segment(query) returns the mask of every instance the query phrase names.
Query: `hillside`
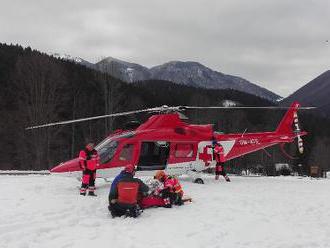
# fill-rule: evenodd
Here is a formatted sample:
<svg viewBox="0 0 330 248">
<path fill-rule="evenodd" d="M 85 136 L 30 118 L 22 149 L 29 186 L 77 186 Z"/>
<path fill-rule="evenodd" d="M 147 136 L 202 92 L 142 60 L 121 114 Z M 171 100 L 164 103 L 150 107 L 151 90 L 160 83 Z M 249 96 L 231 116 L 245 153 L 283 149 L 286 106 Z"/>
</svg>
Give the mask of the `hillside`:
<svg viewBox="0 0 330 248">
<path fill-rule="evenodd" d="M 125 82 L 131 83 L 139 81 L 147 80 L 151 78 L 151 76 L 148 68 L 135 63 L 131 63 L 120 60 L 110 57 L 107 58 L 102 60 L 94 65 L 94 69 L 99 70 L 102 72 L 108 73 L 113 76 L 120 79 Z"/>
<path fill-rule="evenodd" d="M 197 62 L 191 62 L 173 61 L 149 68 L 138 64 L 124 61 L 110 57 L 104 59 L 95 64 L 94 65 L 80 58 L 74 58 L 67 56 L 58 56 L 95 69 L 107 73 L 128 83 L 138 82 L 146 80 L 164 80 L 173 82 L 178 84 L 200 88 L 215 89 L 232 89 L 258 96 L 274 102 L 281 98 L 280 96 L 243 78 L 222 73 L 213 70 Z"/>
<path fill-rule="evenodd" d="M 283 100 L 282 103 L 283 105 L 287 105 L 294 100 L 296 100 L 300 102 L 306 106 L 314 106 L 318 107 L 317 111 L 326 117 L 330 117 L 330 69 L 317 77 L 299 89 L 288 97 Z"/>
<path fill-rule="evenodd" d="M 281 97 L 268 90 L 250 82 L 240 77 L 230 75 L 215 71 L 199 63 L 195 62 L 189 62 L 173 61 L 165 64 L 153 67 L 150 70 L 152 79 L 157 79 L 166 80 L 189 86 L 212 89 L 232 89 L 251 94 L 261 97 L 274 102 Z"/>
</svg>

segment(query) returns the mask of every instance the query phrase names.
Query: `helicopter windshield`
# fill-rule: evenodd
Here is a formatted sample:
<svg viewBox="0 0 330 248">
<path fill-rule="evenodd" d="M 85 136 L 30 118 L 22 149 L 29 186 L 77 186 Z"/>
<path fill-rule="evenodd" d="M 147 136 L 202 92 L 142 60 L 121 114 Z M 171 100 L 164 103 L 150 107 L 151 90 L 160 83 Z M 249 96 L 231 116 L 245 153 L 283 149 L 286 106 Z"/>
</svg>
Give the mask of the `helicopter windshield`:
<svg viewBox="0 0 330 248">
<path fill-rule="evenodd" d="M 113 157 L 118 146 L 118 141 L 111 139 L 105 139 L 105 140 L 95 147 L 95 148 L 98 152 L 100 157 L 100 163 L 103 164 L 109 162 Z"/>
</svg>

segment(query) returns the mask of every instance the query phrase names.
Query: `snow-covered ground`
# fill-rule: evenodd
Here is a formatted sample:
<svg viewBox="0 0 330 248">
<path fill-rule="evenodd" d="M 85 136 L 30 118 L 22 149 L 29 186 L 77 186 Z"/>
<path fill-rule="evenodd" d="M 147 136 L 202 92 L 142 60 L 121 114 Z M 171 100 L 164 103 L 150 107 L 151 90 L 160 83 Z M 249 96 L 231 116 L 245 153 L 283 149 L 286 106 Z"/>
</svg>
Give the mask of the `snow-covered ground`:
<svg viewBox="0 0 330 248">
<path fill-rule="evenodd" d="M 68 247 L 87 248 L 120 247 L 168 247 L 238 247 L 278 247 L 282 248 L 293 247 L 330 247 L 330 180 L 290 177 L 232 177 L 232 183 L 216 182 L 209 178 L 205 185 L 194 184 L 187 180 L 182 181 L 185 192 L 193 198 L 193 203 L 170 209 L 161 208 L 145 210 L 139 218 L 119 218 L 113 219 L 108 215 L 107 204 L 108 184 L 101 180 L 97 181 L 98 186 L 96 198 L 79 196 L 77 187 L 80 183 L 74 178 L 41 175 L 9 176 L 0 176 L 0 248 L 17 247 L 21 248 Z"/>
</svg>

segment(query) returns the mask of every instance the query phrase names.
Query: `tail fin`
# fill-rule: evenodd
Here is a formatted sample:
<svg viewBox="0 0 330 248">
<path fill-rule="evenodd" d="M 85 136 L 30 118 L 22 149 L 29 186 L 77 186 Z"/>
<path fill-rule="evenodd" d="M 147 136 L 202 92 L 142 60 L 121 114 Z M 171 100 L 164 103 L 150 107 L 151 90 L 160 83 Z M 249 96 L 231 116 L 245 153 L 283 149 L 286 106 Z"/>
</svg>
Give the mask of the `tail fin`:
<svg viewBox="0 0 330 248">
<path fill-rule="evenodd" d="M 289 134 L 293 133 L 293 129 L 292 125 L 296 118 L 297 121 L 297 111 L 300 106 L 301 105 L 297 102 L 294 102 L 290 107 L 281 121 L 276 130 L 276 133 L 286 134 L 291 133 Z"/>
</svg>

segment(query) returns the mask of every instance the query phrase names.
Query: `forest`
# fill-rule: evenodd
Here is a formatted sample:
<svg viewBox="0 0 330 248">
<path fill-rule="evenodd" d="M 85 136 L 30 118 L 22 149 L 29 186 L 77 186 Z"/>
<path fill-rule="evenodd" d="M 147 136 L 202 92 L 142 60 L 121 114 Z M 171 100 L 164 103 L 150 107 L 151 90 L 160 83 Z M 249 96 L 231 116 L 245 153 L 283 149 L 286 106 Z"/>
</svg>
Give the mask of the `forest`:
<svg viewBox="0 0 330 248">
<path fill-rule="evenodd" d="M 44 53 L 17 45 L 0 44 L 0 120 L 0 170 L 47 170 L 61 162 L 77 156 L 80 149 L 89 141 L 99 142 L 116 129 L 121 128 L 129 121 L 136 120 L 143 122 L 151 115 L 139 114 L 130 116 L 105 119 L 54 127 L 30 130 L 25 130 L 26 127 L 40 124 L 139 109 L 164 105 L 220 106 L 226 100 L 234 101 L 242 105 L 253 106 L 269 106 L 275 104 L 253 95 L 233 90 L 212 90 L 189 87 L 165 81 L 145 81 L 128 84 L 113 77 L 107 72 L 102 73 L 75 63 L 55 58 Z M 299 159 L 291 160 L 284 156 L 277 147 L 254 153 L 228 162 L 227 166 L 233 171 L 259 166 L 265 168 L 272 168 L 275 163 L 289 163 L 296 167 L 301 163 L 303 172 L 308 175 L 310 165 L 316 165 L 326 169 L 330 169 L 329 161 L 330 157 L 330 121 L 315 114 L 302 111 L 299 115 L 302 128 L 310 133 L 304 138 L 305 150 L 304 155 L 298 155 L 296 145 L 291 143 L 287 148 L 290 154 L 295 154 Z M 190 110 L 184 113 L 188 116 L 191 123 L 213 123 L 216 130 L 227 133 L 263 131 L 271 131 L 275 129 L 283 115 L 285 111 L 275 110 L 252 110 L 244 111 L 214 110 L 206 111 Z M 111 68 L 112 73 L 117 68 Z"/>
</svg>

